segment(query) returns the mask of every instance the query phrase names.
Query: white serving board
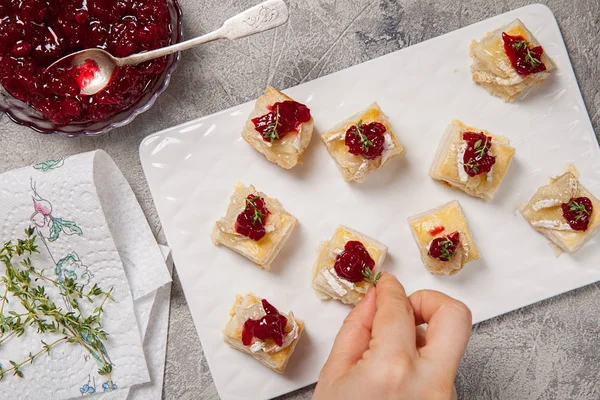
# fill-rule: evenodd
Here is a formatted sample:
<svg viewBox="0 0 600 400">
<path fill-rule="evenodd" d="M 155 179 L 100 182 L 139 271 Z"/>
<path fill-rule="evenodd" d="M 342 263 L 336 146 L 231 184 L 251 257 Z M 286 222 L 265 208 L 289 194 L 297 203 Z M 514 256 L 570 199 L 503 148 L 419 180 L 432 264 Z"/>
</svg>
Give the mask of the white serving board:
<svg viewBox="0 0 600 400">
<path fill-rule="evenodd" d="M 567 162 L 574 162 L 581 172 L 581 181 L 588 189 L 600 196 L 600 151 L 558 27 L 550 10 L 543 5 L 531 5 L 290 89 L 285 92 L 311 108 L 317 130 L 301 165 L 288 172 L 269 162 L 242 139 L 240 133 L 254 101 L 151 135 L 143 141 L 140 150 L 142 164 L 170 246 L 173 250 L 174 261 L 218 391 L 223 399 L 271 398 L 315 382 L 339 328 L 350 308 L 337 302 L 322 302 L 314 295 L 309 281 L 318 243 L 329 238 L 339 224 L 347 225 L 387 244 L 390 250 L 383 267 L 397 275 L 409 293 L 419 289 L 437 289 L 464 301 L 472 310 L 475 323 L 600 280 L 599 238 L 593 239 L 577 255 L 556 257 L 546 240 L 532 229 L 515 210 L 553 175 L 560 173 Z M 559 67 L 550 79 L 515 104 L 507 104 L 470 81 L 469 42 L 519 17 L 538 38 Z M 514 162 L 494 201 L 486 203 L 432 181 L 427 173 L 447 123 L 456 117 L 468 124 L 509 137 L 517 150 Z M 273 265 L 273 272 L 263 271 L 230 250 L 212 245 L 210 235 L 214 222 L 224 214 L 234 186 L 239 179 L 280 200 L 286 209 L 299 219 L 300 224 Z M 222 342 L 221 332 L 236 294 L 252 292 L 266 298 L 282 311 L 291 311 L 306 322 L 306 330 L 284 375 L 280 376 Z M 375 101 L 379 103 L 408 152 L 360 184 L 346 184 L 317 135 Z M 461 202 L 483 259 L 467 265 L 457 276 L 436 278 L 425 270 L 405 219 L 456 198 Z"/>
</svg>

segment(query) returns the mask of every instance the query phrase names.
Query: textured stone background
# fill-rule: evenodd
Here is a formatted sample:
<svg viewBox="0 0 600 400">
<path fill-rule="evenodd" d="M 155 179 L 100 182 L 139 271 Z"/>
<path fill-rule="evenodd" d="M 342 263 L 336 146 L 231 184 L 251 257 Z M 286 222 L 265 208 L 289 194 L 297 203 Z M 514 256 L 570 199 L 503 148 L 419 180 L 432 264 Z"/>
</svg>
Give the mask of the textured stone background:
<svg viewBox="0 0 600 400">
<path fill-rule="evenodd" d="M 256 98 L 268 83 L 283 89 L 331 73 L 533 2 L 520 0 L 466 0 L 460 1 L 422 0 L 290 0 L 291 18 L 287 25 L 275 31 L 234 43 L 212 43 L 185 54 L 168 90 L 159 99 L 151 111 L 139 117 L 130 125 L 100 138 L 65 139 L 41 135 L 11 123 L 5 115 L 0 116 L 0 172 L 58 156 L 63 156 L 99 148 L 104 149 L 115 159 L 134 189 L 159 241 L 164 242 L 164 236 L 139 163 L 138 146 L 143 137 L 159 130 Z M 595 284 L 474 326 L 471 340 L 456 381 L 460 399 L 600 399 L 600 288 Z M 179 281 L 175 278 L 172 300 L 164 393 L 166 399 L 218 399 Z M 555 14 L 563 33 L 596 133 L 600 120 L 600 0 L 543 0 Z M 192 37 L 216 28 L 229 16 L 258 2 L 258 0 L 180 0 L 184 13 L 185 36 Z M 309 399 L 313 391 L 310 387 L 284 397 L 288 399 Z"/>
</svg>

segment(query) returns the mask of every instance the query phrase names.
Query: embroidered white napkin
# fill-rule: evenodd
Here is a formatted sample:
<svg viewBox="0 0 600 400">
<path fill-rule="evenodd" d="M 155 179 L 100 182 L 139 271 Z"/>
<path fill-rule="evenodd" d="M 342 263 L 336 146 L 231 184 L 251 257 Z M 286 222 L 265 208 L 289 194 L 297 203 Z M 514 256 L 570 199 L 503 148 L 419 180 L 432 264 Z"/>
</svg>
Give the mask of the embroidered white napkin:
<svg viewBox="0 0 600 400">
<path fill-rule="evenodd" d="M 98 151 L 49 161 L 0 175 L 0 226 L 3 240 L 22 237 L 23 228 L 34 226 L 41 254 L 34 259 L 36 268 L 43 270 L 45 276 L 58 280 L 72 278 L 80 285 L 90 289 L 95 283 L 106 290 L 112 288 L 112 299 L 103 304 L 102 325 L 108 336 L 100 353 L 85 348 L 86 335 L 79 333 L 83 345 L 61 342 L 52 349 L 50 355 L 42 354 L 32 363 L 21 366 L 24 377 L 20 379 L 7 373 L 0 383 L 0 391 L 4 396 L 25 399 L 62 399 L 142 384 L 150 380 L 142 346 L 142 339 L 134 311 L 133 299 L 140 299 L 151 294 L 171 280 L 161 253 L 141 210 L 127 182 L 107 153 Z M 0 363 L 7 372 L 11 367 L 10 359 L 19 363 L 42 348 L 42 339 L 46 344 L 59 339 L 61 335 L 44 333 L 40 334 L 34 329 L 27 329 L 24 335 L 11 337 L 0 343 Z M 99 365 L 112 365 L 110 379 L 98 374 Z M 20 312 L 24 309 L 15 301 L 6 306 L 5 313 L 11 310 Z M 57 306 L 67 307 L 66 301 L 55 293 Z M 92 306 L 82 305 L 82 311 L 93 313 Z M 0 282 L 0 296 L 5 292 Z"/>
</svg>

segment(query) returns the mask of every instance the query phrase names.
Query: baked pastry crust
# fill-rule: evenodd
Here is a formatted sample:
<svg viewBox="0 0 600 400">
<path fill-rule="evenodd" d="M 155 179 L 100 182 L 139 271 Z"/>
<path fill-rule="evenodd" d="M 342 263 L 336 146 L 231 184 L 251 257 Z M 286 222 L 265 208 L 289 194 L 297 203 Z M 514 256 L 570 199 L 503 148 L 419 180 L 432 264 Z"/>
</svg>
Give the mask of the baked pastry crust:
<svg viewBox="0 0 600 400">
<path fill-rule="evenodd" d="M 261 299 L 250 292 L 247 296 L 236 295 L 236 299 L 230 311 L 230 315 L 229 320 L 222 331 L 224 342 L 233 348 L 242 352 L 250 355 L 272 370 L 278 373 L 283 374 L 289 361 L 304 330 L 304 322 L 295 318 L 292 312 L 288 314 L 279 312 L 288 319 L 288 323 L 285 329 L 289 337 L 289 344 L 277 351 L 267 352 L 268 347 L 278 349 L 274 343 L 267 343 L 254 351 L 252 351 L 253 346 L 244 346 L 242 339 L 242 334 L 243 326 L 248 317 L 245 313 L 249 315 L 256 313 L 257 305 L 262 310 Z M 253 317 L 258 320 L 263 315 Z M 248 311 L 254 306 L 254 311 Z"/>
<path fill-rule="evenodd" d="M 256 190 L 252 185 L 246 186 L 239 181 L 232 195 L 226 215 L 215 224 L 211 237 L 214 244 L 225 246 L 245 257 L 262 268 L 269 270 L 271 264 L 286 242 L 299 221 L 284 209 L 278 200 L 269 197 L 265 194 Z M 246 198 L 252 193 L 264 198 L 266 206 L 270 213 L 267 218 L 265 226 L 267 234 L 257 242 L 237 233 L 234 226 L 238 215 L 246 208 Z"/>
<path fill-rule="evenodd" d="M 271 111 L 268 107 L 278 102 L 289 101 L 293 101 L 293 99 L 283 93 L 268 85 L 264 94 L 257 99 L 254 110 L 251 113 L 242 132 L 242 137 L 256 150 L 263 155 L 270 161 L 277 164 L 283 168 L 288 169 L 292 168 L 301 162 L 301 158 L 308 146 L 312 137 L 314 126 L 313 117 L 308 121 L 300 125 L 297 133 L 291 132 L 281 139 L 277 140 L 272 143 L 266 142 L 255 128 L 252 119 L 266 114 Z"/>
<path fill-rule="evenodd" d="M 497 96 L 508 102 L 514 101 L 525 89 L 541 83 L 547 79 L 556 66 L 550 57 L 544 52 L 541 60 L 546 67 L 545 71 L 535 73 L 525 76 L 518 75 L 505 52 L 502 37 L 503 31 L 512 36 L 521 36 L 534 46 L 540 46 L 539 42 L 520 20 L 516 19 L 509 24 L 489 33 L 480 41 L 473 41 L 470 46 L 470 53 L 473 59 L 473 63 L 471 67 L 472 79 L 482 86 L 492 94 Z"/>
<path fill-rule="evenodd" d="M 405 148 L 398 139 L 392 128 L 388 118 L 383 112 L 377 103 L 373 103 L 366 109 L 343 121 L 330 130 L 322 134 L 321 138 L 340 170 L 345 181 L 363 182 L 368 174 L 383 167 L 393 158 L 401 155 L 405 153 Z M 386 138 L 386 148 L 381 156 L 373 160 L 365 159 L 358 155 L 354 155 L 348 152 L 348 148 L 345 144 L 345 134 L 347 130 L 361 120 L 365 125 L 374 122 L 378 122 L 384 125 L 386 129 L 386 135 L 389 134 L 389 138 Z"/>
<path fill-rule="evenodd" d="M 429 173 L 432 178 L 441 181 L 449 186 L 463 191 L 469 195 L 491 201 L 500 186 L 510 166 L 513 157 L 515 153 L 515 149 L 509 145 L 509 140 L 504 137 L 492 134 L 485 130 L 467 126 L 458 120 L 454 120 L 447 127 L 438 149 L 432 166 Z M 463 132 L 481 132 L 492 138 L 491 154 L 497 158 L 490 173 L 471 177 L 466 174 L 462 163 L 461 150 L 464 151 L 466 143 L 462 138 Z"/>
<path fill-rule="evenodd" d="M 596 234 L 600 231 L 600 201 L 579 183 L 577 170 L 573 169 L 551 179 L 549 184 L 540 188 L 531 199 L 521 210 L 522 215 L 532 226 L 536 230 L 546 237 L 549 241 L 567 253 L 575 253 Z M 571 228 L 564 218 L 561 207 L 562 203 L 568 203 L 572 198 L 587 197 L 592 201 L 593 210 L 587 231 L 576 231 Z"/>
<path fill-rule="evenodd" d="M 334 266 L 337 255 L 344 249 L 345 244 L 349 241 L 358 241 L 363 244 L 371 257 L 376 262 L 372 272 L 374 276 L 380 271 L 388 249 L 387 246 L 363 234 L 344 226 L 339 226 L 331 239 L 322 243 L 319 248 L 317 259 L 313 267 L 312 280 L 312 284 L 317 296 L 322 300 L 336 299 L 341 301 L 346 304 L 356 305 L 363 298 L 371 284 L 365 281 L 354 283 L 346 280 L 338 276 L 334 270 Z"/>
<path fill-rule="evenodd" d="M 414 238 L 420 250 L 421 258 L 427 270 L 433 274 L 438 275 L 453 275 L 460 271 L 466 263 L 480 259 L 480 254 L 471 233 L 459 202 L 455 200 L 423 213 L 409 218 L 408 221 Z M 460 242 L 460 247 L 457 249 L 456 254 L 451 261 L 443 261 L 430 257 L 428 254 L 431 242 L 435 239 L 449 234 L 453 232 L 459 232 Z M 438 233 L 432 234 L 437 227 L 444 227 L 443 231 Z"/>
</svg>

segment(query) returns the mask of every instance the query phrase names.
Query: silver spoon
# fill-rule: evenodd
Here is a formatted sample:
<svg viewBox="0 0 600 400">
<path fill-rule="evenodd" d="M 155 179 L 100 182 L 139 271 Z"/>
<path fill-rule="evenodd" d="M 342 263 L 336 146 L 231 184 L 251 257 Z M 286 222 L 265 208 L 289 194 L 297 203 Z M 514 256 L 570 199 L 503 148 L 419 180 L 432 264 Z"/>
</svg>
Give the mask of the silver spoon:
<svg viewBox="0 0 600 400">
<path fill-rule="evenodd" d="M 278 27 L 285 23 L 288 18 L 288 10 L 284 0 L 268 0 L 249 9 L 229 19 L 217 30 L 199 37 L 165 47 L 120 58 L 113 56 L 105 50 L 94 48 L 87 49 L 72 53 L 54 62 L 44 70 L 44 74 L 60 65 L 61 67 L 70 66 L 79 67 L 85 69 L 86 77 L 80 89 L 80 93 L 87 96 L 95 94 L 104 89 L 109 83 L 114 70 L 118 66 L 133 66 L 150 60 L 195 47 L 208 42 L 219 39 L 227 39 L 232 40 L 248 36 Z"/>
</svg>

